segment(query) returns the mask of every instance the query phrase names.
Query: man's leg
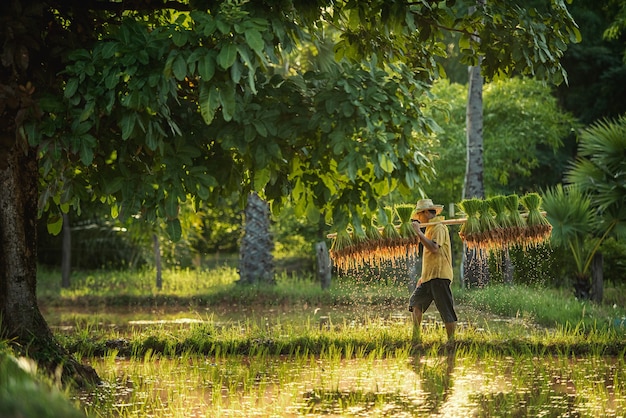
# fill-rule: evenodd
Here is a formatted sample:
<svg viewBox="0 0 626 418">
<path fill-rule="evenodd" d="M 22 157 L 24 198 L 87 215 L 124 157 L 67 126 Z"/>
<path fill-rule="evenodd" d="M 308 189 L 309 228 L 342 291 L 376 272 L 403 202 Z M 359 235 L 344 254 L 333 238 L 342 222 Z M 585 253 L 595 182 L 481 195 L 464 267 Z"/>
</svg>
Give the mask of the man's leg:
<svg viewBox="0 0 626 418">
<path fill-rule="evenodd" d="M 445 328 L 447 333 L 448 341 L 454 341 L 455 330 L 456 326 L 456 322 L 448 322 L 446 323 L 445 324 Z"/>
<path fill-rule="evenodd" d="M 412 313 L 413 330 L 412 339 L 415 341 L 419 341 L 421 338 L 421 325 L 423 313 L 422 312 L 418 306 L 413 306 Z"/>
<path fill-rule="evenodd" d="M 435 279 L 433 282 L 433 290 L 435 303 L 444 322 L 447 335 L 449 341 L 454 342 L 457 317 L 454 307 L 454 303 L 450 286 L 450 280 L 444 279 Z"/>
</svg>

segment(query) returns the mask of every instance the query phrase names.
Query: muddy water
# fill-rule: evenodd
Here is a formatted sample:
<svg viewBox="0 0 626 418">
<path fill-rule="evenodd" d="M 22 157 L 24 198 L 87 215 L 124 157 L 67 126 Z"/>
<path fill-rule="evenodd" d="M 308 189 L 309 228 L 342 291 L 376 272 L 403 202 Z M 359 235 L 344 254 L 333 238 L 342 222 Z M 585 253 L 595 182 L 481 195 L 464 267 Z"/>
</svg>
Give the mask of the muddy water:
<svg viewBox="0 0 626 418">
<path fill-rule="evenodd" d="M 93 365 L 108 382 L 95 393 L 82 395 L 82 401 L 106 416 L 182 416 L 189 417 L 246 416 L 342 416 L 445 417 L 492 416 L 600 417 L 618 417 L 626 414 L 626 391 L 624 363 L 612 358 L 575 358 L 491 357 L 479 359 L 459 352 L 453 352 L 446 355 L 377 359 L 372 358 L 342 359 L 317 357 L 285 358 L 252 358 L 242 357 L 222 359 L 207 358 L 162 359 L 143 362 L 120 359 L 96 361 Z"/>
</svg>

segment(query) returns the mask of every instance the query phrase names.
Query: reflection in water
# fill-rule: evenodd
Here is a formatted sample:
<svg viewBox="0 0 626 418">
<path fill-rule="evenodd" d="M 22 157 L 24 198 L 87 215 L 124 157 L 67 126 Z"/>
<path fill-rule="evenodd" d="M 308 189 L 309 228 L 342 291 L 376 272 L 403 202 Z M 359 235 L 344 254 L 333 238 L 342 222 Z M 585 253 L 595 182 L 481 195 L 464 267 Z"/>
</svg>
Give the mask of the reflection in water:
<svg viewBox="0 0 626 418">
<path fill-rule="evenodd" d="M 452 351 L 441 357 L 430 358 L 426 356 L 419 357 L 415 357 L 411 363 L 418 378 L 421 379 L 422 389 L 425 395 L 423 405 L 423 409 L 432 414 L 439 413 L 441 406 L 445 403 L 449 396 L 453 382 L 452 375 L 455 363 L 456 354 Z"/>
<path fill-rule="evenodd" d="M 344 416 L 442 417 L 493 416 L 623 417 L 626 410 L 626 384 L 624 359 L 598 356 L 578 358 L 562 357 L 502 357 L 484 353 L 479 356 L 457 351 L 441 355 L 436 352 L 413 357 L 383 358 L 368 357 L 347 359 L 334 355 L 324 358 L 303 356 L 299 358 L 266 356 L 252 357 L 230 356 L 217 358 L 191 357 L 134 360 L 104 359 L 92 364 L 109 384 L 79 398 L 99 416 L 174 416 L 197 417 L 230 416 Z"/>
</svg>

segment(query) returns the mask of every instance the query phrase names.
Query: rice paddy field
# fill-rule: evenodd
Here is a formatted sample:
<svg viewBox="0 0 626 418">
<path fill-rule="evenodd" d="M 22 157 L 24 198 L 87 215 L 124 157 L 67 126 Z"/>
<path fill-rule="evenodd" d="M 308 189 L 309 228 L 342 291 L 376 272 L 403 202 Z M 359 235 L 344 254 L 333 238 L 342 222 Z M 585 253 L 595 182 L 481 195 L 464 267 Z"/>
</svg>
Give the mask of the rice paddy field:
<svg viewBox="0 0 626 418">
<path fill-rule="evenodd" d="M 41 309 L 62 344 L 84 362 L 94 366 L 102 380 L 101 386 L 73 391 L 66 395 L 90 417 L 294 417 L 302 416 L 477 417 L 626 417 L 626 312 L 623 308 L 624 288 L 606 287 L 602 306 L 576 300 L 567 289 L 496 285 L 478 290 L 453 289 L 460 320 L 455 344 L 446 344 L 445 332 L 434 306 L 426 312 L 421 339 L 413 340 L 406 302 L 409 293 L 406 283 L 361 280 L 353 277 L 336 278 L 330 290 L 323 291 L 315 280 L 281 275 L 276 286 L 247 288 L 236 285 L 236 270 L 225 266 L 207 271 L 178 270 L 165 272 L 162 290 L 154 288 L 154 272 L 85 272 L 74 275 L 71 289 L 59 289 L 60 277 L 53 271 L 42 272 L 40 282 Z"/>
</svg>

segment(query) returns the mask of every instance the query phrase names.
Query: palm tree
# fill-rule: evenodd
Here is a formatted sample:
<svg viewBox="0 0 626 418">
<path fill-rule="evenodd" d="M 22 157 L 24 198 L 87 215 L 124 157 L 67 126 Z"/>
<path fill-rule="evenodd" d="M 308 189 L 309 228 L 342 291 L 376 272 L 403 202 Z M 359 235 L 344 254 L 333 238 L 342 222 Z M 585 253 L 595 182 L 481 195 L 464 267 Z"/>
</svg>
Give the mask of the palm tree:
<svg viewBox="0 0 626 418">
<path fill-rule="evenodd" d="M 596 218 L 592 210 L 590 197 L 582 192 L 580 188 L 575 185 L 564 186 L 560 184 L 546 190 L 543 196 L 543 209 L 546 210 L 548 219 L 553 226 L 551 241 L 554 246 L 569 248 L 574 262 L 575 269 L 574 276 L 574 285 L 576 297 L 586 299 L 590 297 L 590 279 L 589 268 L 594 255 L 597 251 L 600 241 L 599 239 L 595 239 L 591 246 L 589 239 L 592 235 L 595 228 L 594 222 Z"/>
<path fill-rule="evenodd" d="M 619 239 L 626 239 L 626 115 L 622 115 L 617 121 L 604 120 L 594 124 L 582 132 L 579 143 L 578 157 L 567 174 L 566 181 L 572 184 L 576 184 L 592 198 L 592 205 L 597 210 L 602 222 L 601 229 L 613 234 Z"/>
<path fill-rule="evenodd" d="M 615 121 L 604 120 L 592 125 L 580 134 L 578 156 L 566 174 L 566 180 L 570 185 L 548 189 L 544 196 L 543 205 L 553 226 L 553 243 L 569 247 L 576 265 L 576 283 L 578 296 L 583 296 L 587 290 L 594 301 L 600 302 L 602 298 L 602 283 L 591 279 L 590 268 L 595 260 L 601 273 L 602 266 L 599 251 L 601 245 L 607 237 L 614 236 L 617 240 L 626 238 L 626 115 Z"/>
</svg>

